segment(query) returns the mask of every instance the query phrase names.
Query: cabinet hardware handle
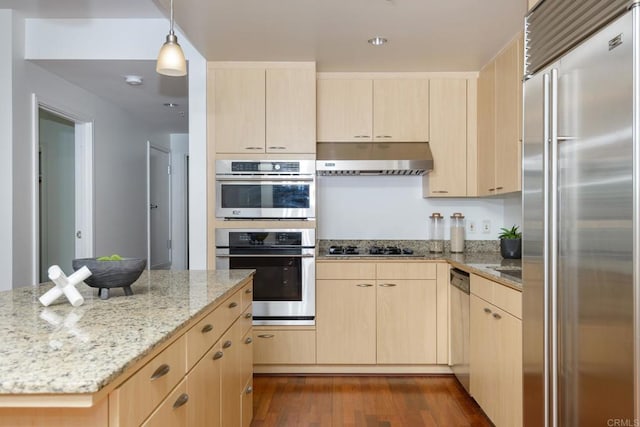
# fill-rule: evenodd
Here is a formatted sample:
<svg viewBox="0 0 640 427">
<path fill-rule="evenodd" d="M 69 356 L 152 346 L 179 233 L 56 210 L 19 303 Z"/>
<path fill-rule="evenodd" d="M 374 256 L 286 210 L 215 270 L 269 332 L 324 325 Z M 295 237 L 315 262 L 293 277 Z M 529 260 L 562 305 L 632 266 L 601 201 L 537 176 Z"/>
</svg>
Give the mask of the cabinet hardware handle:
<svg viewBox="0 0 640 427">
<path fill-rule="evenodd" d="M 228 306 L 228 308 L 233 308 L 237 307 L 238 304 L 235 302 L 231 302 Z"/>
<path fill-rule="evenodd" d="M 491 314 L 491 310 L 488 308 L 484 308 L 484 312 L 489 314 L 490 312 Z"/>
<path fill-rule="evenodd" d="M 493 317 L 498 320 L 502 318 L 502 316 L 501 315 L 497 313 L 493 313 Z"/>
<path fill-rule="evenodd" d="M 252 293 L 252 289 L 250 288 L 249 288 L 245 290 L 245 293 L 248 294 Z"/>
<path fill-rule="evenodd" d="M 362 283 L 363 284 L 358 284 L 355 286 L 362 287 L 370 287 L 374 286 L 372 284 Z"/>
<path fill-rule="evenodd" d="M 173 406 L 174 409 L 176 409 L 182 406 L 188 402 L 189 398 L 188 394 L 184 393 L 182 393 L 174 403 Z"/>
<path fill-rule="evenodd" d="M 252 146 L 248 147 L 245 147 L 246 150 L 261 150 L 265 147 L 259 147 Z"/>
<path fill-rule="evenodd" d="M 393 287 L 397 286 L 397 284 L 391 283 L 385 283 L 378 285 L 381 287 Z"/>
<path fill-rule="evenodd" d="M 245 341 L 245 344 L 251 344 L 253 341 L 251 337 L 247 337 Z"/>
<path fill-rule="evenodd" d="M 434 190 L 433 193 L 444 194 L 448 193 L 448 191 L 446 190 Z"/>
<path fill-rule="evenodd" d="M 246 313 L 244 317 L 247 319 L 253 318 L 252 317 L 252 313 Z"/>
<path fill-rule="evenodd" d="M 206 324 L 201 330 L 202 333 L 207 333 L 213 330 L 213 325 L 209 324 Z"/>
<path fill-rule="evenodd" d="M 152 381 L 157 379 L 169 373 L 171 367 L 167 364 L 162 364 L 156 369 L 150 378 Z"/>
<path fill-rule="evenodd" d="M 265 338 L 267 339 L 274 338 L 275 335 L 273 334 L 261 334 L 257 336 L 260 338 Z"/>
<path fill-rule="evenodd" d="M 272 149 L 283 150 L 287 148 L 284 146 L 269 146 L 268 149 Z"/>
<path fill-rule="evenodd" d="M 224 353 L 221 351 L 217 351 L 213 356 L 213 360 L 217 360 L 223 357 Z"/>
<path fill-rule="evenodd" d="M 392 138 L 392 136 L 390 135 L 377 135 L 376 138 Z"/>
<path fill-rule="evenodd" d="M 246 394 L 251 394 L 253 392 L 253 388 L 252 386 L 248 386 L 246 390 Z"/>
<path fill-rule="evenodd" d="M 369 135 L 355 135 L 354 138 L 369 138 Z"/>
<path fill-rule="evenodd" d="M 495 191 L 495 188 L 489 188 L 488 191 L 491 192 Z"/>
<path fill-rule="evenodd" d="M 223 343 L 223 348 L 228 348 L 232 346 L 232 341 L 230 340 L 228 340 Z"/>
<path fill-rule="evenodd" d="M 501 190 L 505 187 L 502 186 L 498 186 L 500 187 L 496 187 L 496 190 Z"/>
</svg>

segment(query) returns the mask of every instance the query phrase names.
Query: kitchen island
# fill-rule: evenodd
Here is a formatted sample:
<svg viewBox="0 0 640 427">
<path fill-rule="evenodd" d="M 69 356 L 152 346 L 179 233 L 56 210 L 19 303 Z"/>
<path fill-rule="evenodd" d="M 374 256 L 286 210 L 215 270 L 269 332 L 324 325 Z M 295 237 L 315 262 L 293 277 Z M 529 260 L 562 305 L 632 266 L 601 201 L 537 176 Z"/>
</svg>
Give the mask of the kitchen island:
<svg viewBox="0 0 640 427">
<path fill-rule="evenodd" d="M 224 309 L 224 313 L 202 327 L 202 334 L 210 333 L 212 337 L 220 337 L 244 313 L 247 319 L 239 330 L 240 338 L 251 325 L 251 295 L 253 270 L 233 270 L 229 271 L 145 271 L 132 286 L 134 295 L 125 297 L 123 291 L 115 290 L 109 300 L 101 300 L 94 289 L 81 284 L 77 287 L 85 299 L 83 306 L 73 307 L 63 298 L 44 308 L 37 299 L 52 287 L 50 283 L 0 293 L 0 425 L 21 425 L 21 417 L 41 413 L 45 418 L 36 418 L 36 422 L 46 422 L 48 414 L 54 417 L 56 425 L 79 425 L 90 420 L 98 425 L 125 425 L 118 420 L 117 407 L 127 403 L 118 401 L 117 395 L 128 379 L 165 353 L 176 355 L 172 370 L 162 364 L 158 384 L 173 375 L 182 384 L 187 373 L 215 342 L 200 344 L 201 338 L 189 333 L 204 320 Z M 65 414 L 90 413 L 91 417 L 75 422 L 65 422 Z M 145 402 L 147 390 L 143 387 L 135 398 Z M 175 384 L 166 384 L 170 392 Z"/>
</svg>

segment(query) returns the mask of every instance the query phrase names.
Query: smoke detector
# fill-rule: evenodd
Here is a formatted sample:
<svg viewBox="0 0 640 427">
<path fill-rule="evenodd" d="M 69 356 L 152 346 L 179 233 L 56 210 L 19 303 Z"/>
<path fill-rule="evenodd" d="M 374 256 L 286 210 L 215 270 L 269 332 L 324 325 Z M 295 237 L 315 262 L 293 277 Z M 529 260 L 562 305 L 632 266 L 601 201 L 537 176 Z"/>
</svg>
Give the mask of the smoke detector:
<svg viewBox="0 0 640 427">
<path fill-rule="evenodd" d="M 136 75 L 128 75 L 124 77 L 126 83 L 132 86 L 137 86 L 142 85 L 143 81 L 143 77 Z"/>
</svg>

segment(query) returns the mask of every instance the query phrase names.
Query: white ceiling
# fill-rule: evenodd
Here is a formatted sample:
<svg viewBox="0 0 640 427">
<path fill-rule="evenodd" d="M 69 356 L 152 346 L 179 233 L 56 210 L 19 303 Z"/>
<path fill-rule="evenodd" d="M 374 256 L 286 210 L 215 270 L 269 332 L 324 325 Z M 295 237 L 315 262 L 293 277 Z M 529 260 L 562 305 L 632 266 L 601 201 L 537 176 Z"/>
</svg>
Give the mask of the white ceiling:
<svg viewBox="0 0 640 427">
<path fill-rule="evenodd" d="M 290 61 L 305 60 L 317 61 L 317 71 L 477 71 L 497 53 L 521 28 L 526 7 L 526 0 L 174 0 L 176 24 L 207 60 L 241 61 L 246 60 Z M 162 103 L 170 101 L 182 103 L 180 110 L 187 114 L 187 79 L 161 78 L 155 74 L 153 61 L 39 61 L 40 65 L 65 79 L 122 107 L 168 132 L 187 133 L 187 119 L 162 107 Z M 52 18 L 158 18 L 168 14 L 159 8 L 168 7 L 169 0 L 0 0 L 0 8 L 18 9 L 29 17 Z M 146 78 L 143 86 L 131 88 L 122 83 L 125 74 L 140 74 Z M 390 40 L 385 46 L 372 47 L 365 41 L 374 36 L 382 36 Z"/>
</svg>

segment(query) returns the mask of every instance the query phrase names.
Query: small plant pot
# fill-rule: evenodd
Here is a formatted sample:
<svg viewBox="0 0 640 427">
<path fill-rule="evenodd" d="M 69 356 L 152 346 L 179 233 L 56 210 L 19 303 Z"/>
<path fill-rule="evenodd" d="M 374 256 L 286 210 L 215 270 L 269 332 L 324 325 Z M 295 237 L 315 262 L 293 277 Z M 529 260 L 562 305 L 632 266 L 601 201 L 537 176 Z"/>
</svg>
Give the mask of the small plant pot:
<svg viewBox="0 0 640 427">
<path fill-rule="evenodd" d="M 500 239 L 500 248 L 501 256 L 506 259 L 521 259 L 521 239 Z"/>
</svg>

